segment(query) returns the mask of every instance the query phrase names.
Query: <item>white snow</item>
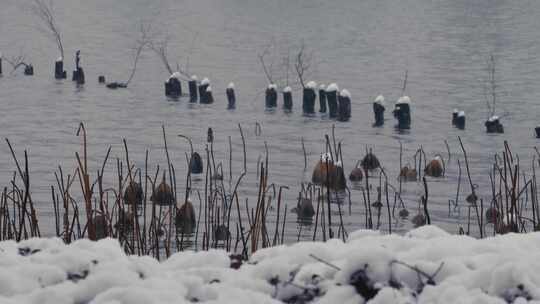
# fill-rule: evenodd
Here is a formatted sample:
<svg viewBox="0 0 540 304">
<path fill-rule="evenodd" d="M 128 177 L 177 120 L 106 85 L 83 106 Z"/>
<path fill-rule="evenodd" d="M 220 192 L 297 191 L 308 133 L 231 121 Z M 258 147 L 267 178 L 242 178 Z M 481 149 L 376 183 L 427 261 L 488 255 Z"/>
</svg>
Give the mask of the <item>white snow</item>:
<svg viewBox="0 0 540 304">
<path fill-rule="evenodd" d="M 334 92 L 339 91 L 339 88 L 337 84 L 336 83 L 332 83 L 326 88 L 326 92 Z"/>
<path fill-rule="evenodd" d="M 463 111 L 459 111 L 458 115 L 456 116 L 461 117 L 465 117 L 465 112 Z"/>
<path fill-rule="evenodd" d="M 385 101 L 385 99 L 383 95 L 378 95 L 375 99 L 374 103 L 377 103 L 381 105 L 384 105 Z"/>
<path fill-rule="evenodd" d="M 179 79 L 181 76 L 182 75 L 178 72 L 174 72 L 169 78 L 169 79 L 176 78 L 174 79 Z"/>
<path fill-rule="evenodd" d="M 325 89 L 326 91 L 326 86 L 324 84 L 320 84 L 319 87 L 319 89 L 324 91 Z"/>
<path fill-rule="evenodd" d="M 345 97 L 350 99 L 351 97 L 351 95 L 349 91 L 345 89 L 344 89 L 340 92 L 340 96 Z"/>
<path fill-rule="evenodd" d="M 403 97 L 400 97 L 396 103 L 397 104 L 410 104 L 411 102 L 411 101 L 410 97 L 406 96 L 401 96 Z"/>
<path fill-rule="evenodd" d="M 209 79 L 208 78 L 204 78 L 201 82 L 201 85 L 209 85 L 210 83 Z"/>
<path fill-rule="evenodd" d="M 229 254 L 222 250 L 177 253 L 161 262 L 147 256 L 126 256 L 117 240 L 106 239 L 95 242 L 79 240 L 65 246 L 60 239 L 35 238 L 18 243 L 11 241 L 0 242 L 0 303 L 13 304 L 54 303 L 129 304 L 174 303 L 232 303 L 236 304 L 263 303 L 401 303 L 438 304 L 461 303 L 540 303 L 540 258 L 540 232 L 524 234 L 509 234 L 479 239 L 461 235 L 452 235 L 434 226 L 422 226 L 403 235 L 386 235 L 378 231 L 362 230 L 352 232 L 346 242 L 333 238 L 325 242 L 303 242 L 257 250 L 238 270 L 231 269 Z M 309 297 L 304 301 L 292 301 L 294 297 Z"/>
<path fill-rule="evenodd" d="M 493 122 L 498 120 L 500 118 L 496 115 L 493 116 L 488 119 L 489 122 Z"/>
<path fill-rule="evenodd" d="M 229 89 L 234 89 L 235 87 L 234 83 L 232 82 L 230 82 L 227 87 Z"/>
<path fill-rule="evenodd" d="M 195 75 L 192 75 L 191 78 L 191 80 L 193 80 L 197 81 L 198 79 L 199 78 Z"/>
<path fill-rule="evenodd" d="M 323 163 L 328 161 L 329 162 L 331 163 L 332 162 L 332 158 L 331 154 L 327 152 L 328 153 L 325 153 L 321 154 L 320 159 Z"/>
<path fill-rule="evenodd" d="M 63 60 L 63 56 L 62 58 L 61 56 L 57 58 L 56 62 L 62 62 Z"/>
<path fill-rule="evenodd" d="M 291 92 L 292 90 L 293 89 L 289 86 L 288 86 L 284 88 L 283 90 L 284 94 L 286 92 Z"/>
<path fill-rule="evenodd" d="M 306 84 L 306 88 L 310 89 L 314 89 L 318 86 L 317 85 L 315 81 L 310 81 Z"/>
<path fill-rule="evenodd" d="M 213 87 L 209 86 L 206 88 L 206 92 L 212 92 L 212 88 Z"/>
<path fill-rule="evenodd" d="M 277 85 L 276 85 L 272 83 L 268 85 L 268 89 L 278 90 L 277 89 Z"/>
<path fill-rule="evenodd" d="M 456 114 L 460 111 L 458 109 L 454 108 L 453 111 L 453 113 L 457 113 Z"/>
</svg>

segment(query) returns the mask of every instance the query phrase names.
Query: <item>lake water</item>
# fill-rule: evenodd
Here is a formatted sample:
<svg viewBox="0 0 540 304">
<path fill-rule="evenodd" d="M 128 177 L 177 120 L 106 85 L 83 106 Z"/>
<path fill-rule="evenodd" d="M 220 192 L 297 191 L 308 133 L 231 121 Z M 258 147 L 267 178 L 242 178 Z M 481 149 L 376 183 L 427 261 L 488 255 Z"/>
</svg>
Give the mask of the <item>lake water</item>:
<svg viewBox="0 0 540 304">
<path fill-rule="evenodd" d="M 421 145 L 430 157 L 438 153 L 447 156 L 444 140 L 448 141 L 452 156 L 445 179 L 429 179 L 430 195 L 429 202 L 434 222 L 453 232 L 465 221 L 466 211 L 463 199 L 470 191 L 465 179 L 462 184 L 461 215 L 448 215 L 448 200 L 455 197 L 457 182 L 457 157 L 462 159 L 457 136 L 461 136 L 468 151 L 473 181 L 485 202 L 491 200 L 488 174 L 494 153 L 502 151 L 504 140 L 508 140 L 524 164 L 530 164 L 537 142 L 532 131 L 538 123 L 540 68 L 540 1 L 468 0 L 444 1 L 343 0 L 335 1 L 305 0 L 185 0 L 125 0 L 109 1 L 55 0 L 56 21 L 62 32 L 68 75 L 74 67 L 74 51 L 81 49 L 87 83 L 79 89 L 69 80 L 57 82 L 53 77 L 54 60 L 59 56 L 56 46 L 40 29 L 39 22 L 29 9 L 30 1 L 2 0 L 0 12 L 0 51 L 8 58 L 21 53 L 35 66 L 35 77 L 24 77 L 21 71 L 9 76 L 9 66 L 4 61 L 4 75 L 0 80 L 0 136 L 10 138 L 20 158 L 24 149 L 29 151 L 32 191 L 39 209 L 42 229 L 47 235 L 53 233 L 50 185 L 56 184 L 53 172 L 61 165 L 68 171 L 76 167 L 75 152 L 80 151 L 81 139 L 75 135 L 79 122 L 84 122 L 88 132 L 90 165 L 94 173 L 99 168 L 109 145 L 113 147 L 107 173 L 111 183 L 115 177 L 115 157 L 123 157 L 122 138 L 126 139 L 130 149 L 130 159 L 142 168 L 146 149 L 150 154 L 150 170 L 166 166 L 161 126 L 166 125 L 170 155 L 177 168 L 179 193 L 183 192 L 187 143 L 175 135 L 182 134 L 192 137 L 197 151 L 204 153 L 207 127 L 214 129 L 216 158 L 227 166 L 229 135 L 233 144 L 233 174 L 235 180 L 242 170 L 242 146 L 237 124 L 241 123 L 246 134 L 249 173 L 241 187 L 241 198 L 256 202 L 256 165 L 258 157 L 264 157 L 264 142 L 268 143 L 270 183 L 290 186 L 284 198 L 289 208 L 295 204 L 301 182 L 310 180 L 311 169 L 324 148 L 324 134 L 330 134 L 334 122 L 337 140 L 342 140 L 346 175 L 365 153 L 366 146 L 372 148 L 391 177 L 390 183 L 397 185 L 400 140 L 404 149 L 404 163 L 412 163 L 412 155 Z M 352 120 L 342 124 L 320 117 L 302 117 L 300 95 L 297 85 L 293 93 L 295 101 L 293 113 L 286 114 L 279 108 L 273 113 L 265 112 L 263 90 L 268 85 L 257 56 L 270 44 L 275 78 L 285 79 L 281 61 L 289 49 L 292 55 L 303 42 L 313 56 L 312 70 L 307 78 L 326 84 L 334 82 L 352 92 Z M 109 90 L 97 83 L 97 75 L 105 75 L 109 81 L 126 81 L 131 68 L 132 52 L 141 20 L 152 23 L 154 31 L 170 35 L 169 54 L 171 62 L 184 64 L 189 56 L 189 72 L 210 78 L 216 101 L 211 105 L 190 104 L 187 100 L 170 101 L 163 96 L 163 83 L 168 73 L 153 52 L 143 52 L 135 77 L 127 90 Z M 483 124 L 487 115 L 484 93 L 487 61 L 491 53 L 496 59 L 498 94 L 497 114 L 501 115 L 506 131 L 505 135 L 487 135 Z M 413 122 L 410 132 L 401 134 L 395 131 L 390 109 L 400 94 L 405 71 L 409 72 L 406 93 L 412 97 Z M 348 231 L 364 226 L 362 193 L 352 190 L 353 213 L 343 218 Z M 15 167 L 6 143 L 0 146 L 0 185 L 8 185 Z M 387 98 L 386 125 L 382 128 L 372 128 L 373 117 L 371 103 L 379 93 Z M 402 195 L 412 215 L 424 190 L 421 184 L 406 183 Z M 452 128 L 450 120 L 453 107 L 467 112 L 467 130 L 461 131 Z M 226 111 L 225 88 L 230 81 L 236 84 L 237 110 Z M 287 238 L 294 241 L 298 232 L 294 216 L 288 215 Z M 301 138 L 305 139 L 309 168 L 304 172 Z M 397 229 L 403 231 L 413 226 L 407 221 L 398 223 Z M 262 136 L 254 133 L 256 121 L 262 125 Z"/>
</svg>

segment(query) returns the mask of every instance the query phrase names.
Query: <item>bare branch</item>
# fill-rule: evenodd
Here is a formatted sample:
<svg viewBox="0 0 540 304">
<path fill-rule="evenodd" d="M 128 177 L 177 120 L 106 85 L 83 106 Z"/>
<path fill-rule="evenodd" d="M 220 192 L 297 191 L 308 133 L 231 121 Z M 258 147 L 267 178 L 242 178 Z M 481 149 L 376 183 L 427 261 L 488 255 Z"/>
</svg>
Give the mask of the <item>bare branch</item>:
<svg viewBox="0 0 540 304">
<path fill-rule="evenodd" d="M 264 72 L 269 83 L 272 84 L 274 83 L 271 71 L 272 69 L 272 64 L 269 65 L 271 66 L 267 66 L 267 63 L 265 62 L 265 58 L 268 54 L 269 56 L 269 49 L 271 46 L 272 45 L 268 45 L 261 54 L 258 54 L 258 57 Z"/>
<path fill-rule="evenodd" d="M 56 23 L 53 8 L 53 0 L 45 1 L 47 0 L 33 0 L 33 4 L 31 7 L 33 14 L 37 16 L 42 22 L 47 32 L 51 35 L 53 40 L 57 45 L 61 57 L 64 58 L 64 50 L 61 38 L 60 30 Z"/>
<path fill-rule="evenodd" d="M 306 53 L 306 48 L 304 43 L 302 40 L 302 43 L 298 52 L 296 56 L 295 68 L 299 81 L 303 88 L 305 88 L 305 77 L 307 72 L 310 71 L 312 62 L 313 54 L 311 53 Z"/>
<path fill-rule="evenodd" d="M 137 65 L 140 55 L 144 49 L 144 48 L 148 46 L 152 39 L 151 38 L 150 29 L 151 31 L 151 25 L 149 24 L 144 24 L 142 21 L 140 24 L 140 37 L 136 40 L 136 44 L 134 49 L 135 51 L 134 62 L 133 67 L 129 78 L 125 83 L 126 88 L 131 81 L 134 76 L 136 71 Z"/>
</svg>

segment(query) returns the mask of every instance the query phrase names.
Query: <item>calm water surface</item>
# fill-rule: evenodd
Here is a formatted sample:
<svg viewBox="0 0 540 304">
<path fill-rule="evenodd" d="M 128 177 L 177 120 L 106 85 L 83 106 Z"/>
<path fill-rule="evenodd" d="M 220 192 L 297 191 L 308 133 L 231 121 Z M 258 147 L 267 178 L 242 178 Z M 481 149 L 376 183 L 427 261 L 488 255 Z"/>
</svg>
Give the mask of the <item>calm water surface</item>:
<svg viewBox="0 0 540 304">
<path fill-rule="evenodd" d="M 47 234 L 53 233 L 49 186 L 56 183 L 53 174 L 59 164 L 72 171 L 76 167 L 75 152 L 80 150 L 81 139 L 75 135 L 79 122 L 84 122 L 88 131 L 90 164 L 95 173 L 111 144 L 113 158 L 123 157 L 122 138 L 127 139 L 131 159 L 142 168 L 146 149 L 150 154 L 151 171 L 166 165 L 161 130 L 162 123 L 167 128 L 169 148 L 179 176 L 178 189 L 183 192 L 187 144 L 175 135 L 184 134 L 193 138 L 196 150 L 203 154 L 207 127 L 214 128 L 216 158 L 227 165 L 229 135 L 233 144 L 233 172 L 236 179 L 242 169 L 242 146 L 237 124 L 241 123 L 246 133 L 249 175 L 241 187 L 241 197 L 256 202 L 256 160 L 264 155 L 264 143 L 268 142 L 270 165 L 270 182 L 291 187 L 285 194 L 286 204 L 294 206 L 301 182 L 310 180 L 312 166 L 324 148 L 324 134 L 331 132 L 332 121 L 319 117 L 306 118 L 301 115 L 300 90 L 294 91 L 295 109 L 292 114 L 265 112 L 262 92 L 267 83 L 256 55 L 271 43 L 274 63 L 290 49 L 295 50 L 303 40 L 315 59 L 309 78 L 321 83 L 335 82 L 352 93 L 352 120 L 347 123 L 336 123 L 336 137 L 342 140 L 346 174 L 371 146 L 395 183 L 399 165 L 399 141 L 404 145 L 404 163 L 411 162 L 415 150 L 422 145 L 428 155 L 447 154 L 444 140 L 448 141 L 452 156 L 445 179 L 429 180 L 431 215 L 439 225 L 452 232 L 465 221 L 466 207 L 448 217 L 447 201 L 455 196 L 457 181 L 457 158 L 462 158 L 456 136 L 461 136 L 468 150 L 473 179 L 485 201 L 490 199 L 489 169 L 494 153 L 502 150 L 504 139 L 508 140 L 523 163 L 530 163 L 537 142 L 532 131 L 538 123 L 540 84 L 540 1 L 469 0 L 441 1 L 342 0 L 336 1 L 304 0 L 215 0 L 157 1 L 127 0 L 109 1 L 55 0 L 55 11 L 63 36 L 68 74 L 73 68 L 73 53 L 80 48 L 88 84 L 77 89 L 71 81 L 56 82 L 53 78 L 53 64 L 58 55 L 56 47 L 39 29 L 39 23 L 28 9 L 30 1 L 3 0 L 0 11 L 0 51 L 8 58 L 22 52 L 35 68 L 35 77 L 24 77 L 20 72 L 10 76 L 4 62 L 4 77 L 0 78 L 0 136 L 10 138 L 21 158 L 23 149 L 29 150 L 33 194 L 41 214 L 42 228 Z M 154 30 L 171 35 L 170 60 L 184 64 L 189 53 L 190 72 L 211 79 L 216 102 L 208 106 L 188 104 L 187 100 L 169 101 L 163 95 L 163 81 L 168 75 L 160 61 L 150 52 L 145 52 L 129 89 L 112 91 L 97 84 L 97 76 L 104 73 L 110 81 L 125 81 L 130 70 L 132 50 L 141 19 L 152 23 Z M 372 128 L 371 101 L 381 92 L 390 106 L 399 96 L 405 69 L 409 74 L 406 93 L 413 99 L 413 122 L 411 131 L 401 135 L 394 130 L 389 112 L 384 128 Z M 496 57 L 499 92 L 498 115 L 504 115 L 505 135 L 486 135 L 483 124 L 487 114 L 483 90 L 488 54 Z M 359 190 L 352 190 L 353 214 L 344 218 L 348 231 L 364 226 L 362 194 Z M 6 186 L 15 167 L 7 146 L 0 146 L 0 183 Z M 404 200 L 413 215 L 423 190 L 419 183 L 404 184 Z M 467 114 L 467 131 L 457 131 L 450 126 L 452 108 L 464 109 Z M 224 90 L 230 81 L 235 82 L 238 100 L 236 111 L 227 111 Z M 287 216 L 291 222 L 286 232 L 290 240 L 296 240 L 295 216 Z M 310 168 L 304 173 L 301 138 L 305 140 Z M 115 159 L 108 165 L 108 179 L 114 181 Z M 253 131 L 256 121 L 262 125 L 262 135 L 257 137 Z M 408 221 L 397 223 L 402 232 L 412 226 Z M 464 182 L 462 198 L 470 191 Z M 274 77 L 284 78 L 277 68 Z M 205 187 L 201 181 L 195 187 Z"/>
</svg>

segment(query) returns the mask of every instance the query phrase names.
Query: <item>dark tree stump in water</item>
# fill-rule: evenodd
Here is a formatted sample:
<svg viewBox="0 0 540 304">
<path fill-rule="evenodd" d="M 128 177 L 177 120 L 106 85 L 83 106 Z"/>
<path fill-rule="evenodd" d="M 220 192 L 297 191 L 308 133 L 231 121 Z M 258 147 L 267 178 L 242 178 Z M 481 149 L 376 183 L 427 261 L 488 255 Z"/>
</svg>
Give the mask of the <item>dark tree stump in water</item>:
<svg viewBox="0 0 540 304">
<path fill-rule="evenodd" d="M 540 138 L 540 126 L 537 126 L 535 129 L 536 137 L 539 138 Z"/>
<path fill-rule="evenodd" d="M 460 111 L 457 116 L 455 122 L 455 127 L 461 130 L 465 129 L 465 125 L 466 121 L 465 114 L 463 111 Z"/>
<path fill-rule="evenodd" d="M 326 97 L 326 93 L 324 87 L 320 87 L 322 88 L 319 91 L 319 107 L 320 105 L 319 112 L 321 113 L 325 113 L 327 112 Z"/>
<path fill-rule="evenodd" d="M 60 59 L 55 62 L 55 79 L 65 79 L 67 78 L 67 74 L 65 70 L 64 71 L 63 61 Z"/>
<path fill-rule="evenodd" d="M 85 83 L 85 77 L 84 72 L 82 67 L 79 67 L 77 70 L 73 71 L 72 80 L 73 82 L 74 80 L 77 84 L 81 85 Z"/>
<path fill-rule="evenodd" d="M 190 102 L 197 102 L 198 97 L 197 88 L 197 83 L 196 79 L 191 78 L 193 79 L 188 82 L 188 86 L 190 97 Z"/>
<path fill-rule="evenodd" d="M 34 75 L 34 70 L 32 65 L 30 63 L 29 65 L 25 65 L 24 74 L 24 75 L 29 76 L 30 76 Z"/>
<path fill-rule="evenodd" d="M 373 108 L 375 120 L 373 126 L 378 127 L 384 125 L 384 115 L 385 109 L 384 102 L 384 98 L 381 94 L 375 100 L 373 104 Z"/>
<path fill-rule="evenodd" d="M 494 116 L 490 118 L 485 122 L 486 132 L 489 133 L 497 133 L 501 134 L 504 133 L 504 128 L 499 119 L 497 116 Z"/>
<path fill-rule="evenodd" d="M 303 89 L 303 104 L 302 102 L 303 109 L 303 113 L 308 115 L 316 113 L 315 112 L 315 107 L 316 95 L 315 88 L 311 87 L 307 87 Z"/>
<path fill-rule="evenodd" d="M 98 83 L 100 84 L 104 84 L 106 81 L 105 76 L 101 75 L 99 76 L 98 77 Z"/>
<path fill-rule="evenodd" d="M 398 120 L 398 123 L 396 127 L 399 129 L 410 129 L 411 121 L 410 102 L 410 98 L 406 96 L 402 96 L 398 101 L 395 106 L 395 108 L 393 112 L 394 117 Z"/>
<path fill-rule="evenodd" d="M 343 90 L 339 96 L 338 100 L 339 104 L 338 105 L 338 121 L 345 122 L 350 120 L 351 114 L 351 104 L 350 95 L 348 91 L 347 90 Z"/>
<path fill-rule="evenodd" d="M 338 114 L 338 112 L 337 89 L 338 91 L 337 85 L 333 84 L 332 84 L 327 87 L 326 94 L 326 98 L 328 103 L 329 117 L 332 118 L 336 118 Z"/>
<path fill-rule="evenodd" d="M 113 82 L 112 83 L 108 83 L 106 86 L 107 88 L 112 89 L 123 88 L 127 88 L 127 85 L 125 83 Z"/>
<path fill-rule="evenodd" d="M 181 96 L 182 95 L 182 91 L 181 84 L 180 80 L 176 77 L 175 78 L 174 73 L 165 83 L 165 95 L 168 97 L 174 97 L 176 98 Z"/>
<path fill-rule="evenodd" d="M 226 94 L 228 102 L 228 104 L 227 109 L 231 110 L 236 108 L 236 98 L 234 88 L 234 84 L 231 83 L 226 90 Z"/>
<path fill-rule="evenodd" d="M 292 92 L 291 92 L 289 87 L 286 87 L 283 92 L 283 101 L 284 101 L 283 105 L 283 109 L 286 111 L 292 111 L 293 105 L 293 101 Z"/>
<path fill-rule="evenodd" d="M 269 85 L 265 92 L 265 104 L 266 108 L 273 108 L 277 107 L 277 93 L 275 85 Z"/>
</svg>

